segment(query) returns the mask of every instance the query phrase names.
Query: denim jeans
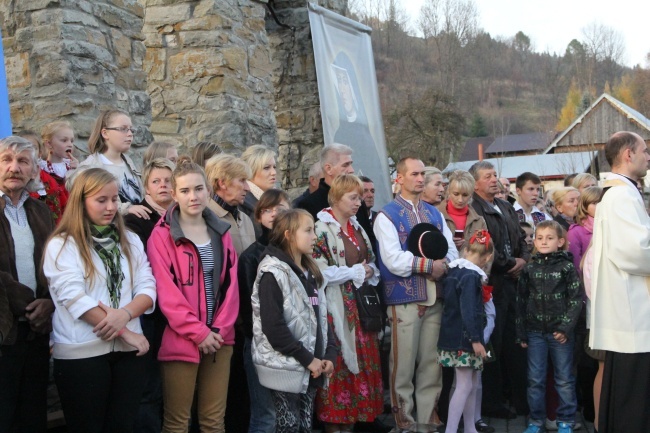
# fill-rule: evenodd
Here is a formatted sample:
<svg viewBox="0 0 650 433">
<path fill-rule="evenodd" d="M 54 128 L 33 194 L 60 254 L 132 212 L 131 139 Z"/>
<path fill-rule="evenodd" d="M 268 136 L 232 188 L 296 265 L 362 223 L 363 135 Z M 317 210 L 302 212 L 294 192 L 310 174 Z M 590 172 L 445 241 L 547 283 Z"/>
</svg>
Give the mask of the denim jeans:
<svg viewBox="0 0 650 433">
<path fill-rule="evenodd" d="M 251 414 L 249 428 L 249 433 L 273 433 L 275 430 L 275 423 L 276 419 L 274 401 L 270 390 L 260 384 L 256 370 L 252 360 L 251 349 L 251 340 L 246 338 L 244 344 L 244 366 L 246 373 L 250 398 L 250 408 Z"/>
<path fill-rule="evenodd" d="M 527 396 L 530 409 L 530 422 L 538 425 L 542 425 L 546 417 L 545 399 L 546 381 L 546 376 L 548 364 L 548 355 L 550 354 L 554 370 L 555 385 L 559 398 L 559 406 L 557 412 L 557 420 L 573 425 L 577 408 L 575 385 L 575 378 L 572 370 L 573 366 L 573 350 L 575 339 L 573 335 L 567 336 L 569 340 L 562 344 L 555 340 L 552 333 L 528 332 L 528 383 Z"/>
</svg>

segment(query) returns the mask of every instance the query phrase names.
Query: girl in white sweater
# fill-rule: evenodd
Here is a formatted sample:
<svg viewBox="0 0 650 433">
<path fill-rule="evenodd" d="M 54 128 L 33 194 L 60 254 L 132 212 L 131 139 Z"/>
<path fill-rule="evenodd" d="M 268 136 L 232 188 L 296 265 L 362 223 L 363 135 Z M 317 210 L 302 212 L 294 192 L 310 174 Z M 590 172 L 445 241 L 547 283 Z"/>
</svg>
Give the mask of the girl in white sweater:
<svg viewBox="0 0 650 433">
<path fill-rule="evenodd" d="M 122 218 L 118 211 L 119 202 L 117 181 L 113 175 L 101 168 L 90 168 L 79 174 L 72 188 L 67 208 L 59 225 L 47 243 L 43 267 L 56 308 L 53 318 L 54 374 L 69 432 L 131 432 L 146 378 L 144 359 L 139 357 L 148 351 L 149 344 L 143 335 L 138 317 L 143 313 L 153 311 L 156 295 L 155 281 L 141 242 L 137 235 L 125 230 Z"/>
</svg>

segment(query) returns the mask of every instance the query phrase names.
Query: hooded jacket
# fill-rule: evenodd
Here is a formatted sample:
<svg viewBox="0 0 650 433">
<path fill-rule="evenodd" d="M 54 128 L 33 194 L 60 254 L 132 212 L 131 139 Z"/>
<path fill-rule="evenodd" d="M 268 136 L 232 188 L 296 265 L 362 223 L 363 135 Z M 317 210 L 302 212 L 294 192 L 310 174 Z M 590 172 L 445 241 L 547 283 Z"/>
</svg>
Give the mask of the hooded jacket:
<svg viewBox="0 0 650 433">
<path fill-rule="evenodd" d="M 237 284 L 237 257 L 228 230 L 230 226 L 218 219 L 214 213 L 207 208 L 202 212 L 208 228 L 214 255 L 214 268 L 213 273 L 215 304 L 212 323 L 207 323 L 207 304 L 203 272 L 199 252 L 194 243 L 185 237 L 180 226 L 178 204 L 170 208 L 154 229 L 149 240 L 147 249 L 152 268 L 157 284 L 159 307 L 169 323 L 164 330 L 161 346 L 158 356 L 159 361 L 181 361 L 199 363 L 200 357 L 198 346 L 209 334 L 212 328 L 220 333 L 226 345 L 234 345 L 234 324 L 237 317 L 239 305 L 239 294 Z"/>
<path fill-rule="evenodd" d="M 518 341 L 527 342 L 527 332 L 533 332 L 550 333 L 563 332 L 568 338 L 573 332 L 582 308 L 581 281 L 572 260 L 571 254 L 564 251 L 559 251 L 549 254 L 536 254 L 531 261 L 523 268 L 519 279 L 517 293 L 517 315 L 516 324 Z"/>
</svg>

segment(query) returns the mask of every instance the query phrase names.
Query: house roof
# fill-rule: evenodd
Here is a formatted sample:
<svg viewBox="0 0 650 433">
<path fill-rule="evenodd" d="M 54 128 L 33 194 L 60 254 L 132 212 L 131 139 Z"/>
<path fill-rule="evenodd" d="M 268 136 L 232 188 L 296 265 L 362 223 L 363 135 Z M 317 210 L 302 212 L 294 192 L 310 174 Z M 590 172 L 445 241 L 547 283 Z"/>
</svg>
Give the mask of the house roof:
<svg viewBox="0 0 650 433">
<path fill-rule="evenodd" d="M 595 154 L 591 152 L 574 152 L 570 153 L 564 153 L 518 156 L 484 159 L 484 161 L 490 161 L 495 167 L 499 177 L 505 177 L 509 179 L 514 179 L 524 172 L 532 172 L 543 178 L 560 178 L 572 173 L 585 172 L 589 167 Z M 443 171 L 444 174 L 455 170 L 468 170 L 477 160 L 467 161 L 450 163 Z"/>
<path fill-rule="evenodd" d="M 484 152 L 493 142 L 495 138 L 488 136 L 483 137 L 479 137 L 471 138 L 466 141 L 465 146 L 458 159 L 458 161 L 467 161 L 476 159 L 478 156 L 478 147 L 479 143 L 483 143 Z"/>
<path fill-rule="evenodd" d="M 498 137 L 494 141 L 485 151 L 486 154 L 499 154 L 526 151 L 542 150 L 548 147 L 549 143 L 553 140 L 555 133 L 551 132 L 540 132 L 536 133 L 517 134 Z"/>
<path fill-rule="evenodd" d="M 578 126 L 581 124 L 586 115 L 602 102 L 603 100 L 609 103 L 620 111 L 629 119 L 634 121 L 641 127 L 650 131 L 650 120 L 642 114 L 608 94 L 604 93 L 587 109 L 565 130 L 559 134 L 555 138 L 542 153 L 547 153 L 552 149 L 566 136 Z"/>
</svg>

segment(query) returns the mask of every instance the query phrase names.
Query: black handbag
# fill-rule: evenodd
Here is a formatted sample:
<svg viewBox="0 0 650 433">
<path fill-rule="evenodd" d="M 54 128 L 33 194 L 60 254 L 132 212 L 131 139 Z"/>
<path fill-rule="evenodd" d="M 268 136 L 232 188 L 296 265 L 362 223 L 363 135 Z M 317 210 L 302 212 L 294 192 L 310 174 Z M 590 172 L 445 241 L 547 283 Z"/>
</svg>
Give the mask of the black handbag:
<svg viewBox="0 0 650 433">
<path fill-rule="evenodd" d="M 355 295 L 360 323 L 362 328 L 368 332 L 378 332 L 383 330 L 384 320 L 380 298 L 374 286 L 364 283 L 359 289 L 353 288 Z"/>
</svg>

